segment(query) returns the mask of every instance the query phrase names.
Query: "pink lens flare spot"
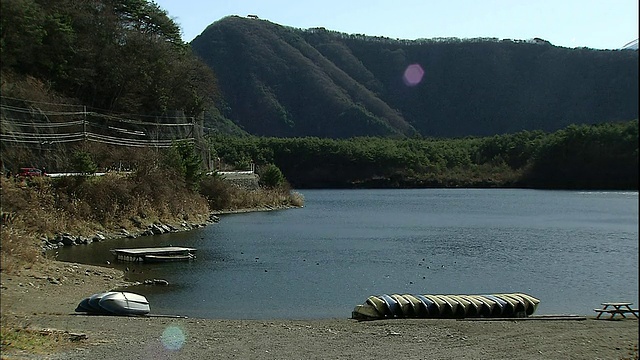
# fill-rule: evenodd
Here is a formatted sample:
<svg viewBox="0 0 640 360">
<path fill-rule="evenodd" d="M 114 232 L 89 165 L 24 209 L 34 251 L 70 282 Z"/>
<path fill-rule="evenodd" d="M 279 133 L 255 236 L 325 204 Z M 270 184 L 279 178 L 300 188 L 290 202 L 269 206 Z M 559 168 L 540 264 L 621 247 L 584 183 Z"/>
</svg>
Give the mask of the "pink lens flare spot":
<svg viewBox="0 0 640 360">
<path fill-rule="evenodd" d="M 419 64 L 411 64 L 406 68 L 404 72 L 403 79 L 404 83 L 408 86 L 414 86 L 420 83 L 424 75 L 424 71 Z"/>
</svg>

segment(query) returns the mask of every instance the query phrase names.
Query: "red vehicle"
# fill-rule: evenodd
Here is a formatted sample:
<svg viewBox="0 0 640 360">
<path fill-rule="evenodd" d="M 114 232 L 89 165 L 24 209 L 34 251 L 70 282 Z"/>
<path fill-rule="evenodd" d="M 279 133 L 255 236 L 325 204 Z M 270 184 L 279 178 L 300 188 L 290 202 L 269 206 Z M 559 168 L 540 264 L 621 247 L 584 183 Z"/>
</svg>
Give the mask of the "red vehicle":
<svg viewBox="0 0 640 360">
<path fill-rule="evenodd" d="M 18 174 L 19 177 L 34 177 L 43 176 L 44 174 L 42 170 L 35 168 L 28 167 L 26 168 L 20 168 L 20 170 Z"/>
</svg>

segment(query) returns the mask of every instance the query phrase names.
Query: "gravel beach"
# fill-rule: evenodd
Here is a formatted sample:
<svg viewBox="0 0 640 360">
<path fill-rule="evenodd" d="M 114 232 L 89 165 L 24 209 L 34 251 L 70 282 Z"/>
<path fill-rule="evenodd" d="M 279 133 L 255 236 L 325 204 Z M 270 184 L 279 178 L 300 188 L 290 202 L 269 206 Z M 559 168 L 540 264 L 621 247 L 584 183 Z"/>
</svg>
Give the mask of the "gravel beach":
<svg viewBox="0 0 640 360">
<path fill-rule="evenodd" d="M 595 320 L 592 316 L 583 321 L 536 320 L 480 321 L 432 319 L 401 319 L 359 322 L 351 319 L 296 320 L 220 320 L 155 317 L 149 318 L 84 315 L 73 312 L 79 301 L 89 295 L 126 285 L 122 272 L 114 269 L 78 264 L 49 261 L 45 264 L 8 275 L 3 273 L 1 279 L 1 307 L 3 322 L 39 330 L 57 331 L 77 339 L 46 354 L 34 354 L 15 350 L 3 351 L 2 359 L 98 359 L 107 358 L 130 359 L 362 359 L 385 358 L 430 359 L 637 359 L 638 322 L 635 318 L 619 320 Z"/>
</svg>

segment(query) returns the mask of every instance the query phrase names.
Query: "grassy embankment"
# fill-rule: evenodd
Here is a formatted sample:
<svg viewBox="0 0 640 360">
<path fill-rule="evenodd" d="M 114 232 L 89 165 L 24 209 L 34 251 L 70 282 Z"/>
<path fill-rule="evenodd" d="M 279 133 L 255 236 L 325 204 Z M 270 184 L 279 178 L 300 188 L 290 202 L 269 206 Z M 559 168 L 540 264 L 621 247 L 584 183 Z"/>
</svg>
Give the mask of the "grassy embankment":
<svg viewBox="0 0 640 360">
<path fill-rule="evenodd" d="M 98 177 L 38 178 L 20 180 L 2 178 L 0 191 L 2 198 L 1 271 L 6 274 L 44 261 L 40 245 L 42 237 L 50 238 L 62 233 L 87 236 L 99 232 L 109 234 L 124 229 L 134 232 L 154 223 L 177 224 L 186 222 L 197 224 L 206 223 L 211 212 L 246 208 L 303 206 L 301 194 L 293 193 L 285 186 L 279 188 L 250 190 L 234 186 L 216 177 L 205 177 L 201 182 L 198 190 L 191 190 L 178 180 L 172 181 L 166 172 L 160 170 L 143 174 L 137 172 L 128 176 L 110 175 Z"/>
</svg>

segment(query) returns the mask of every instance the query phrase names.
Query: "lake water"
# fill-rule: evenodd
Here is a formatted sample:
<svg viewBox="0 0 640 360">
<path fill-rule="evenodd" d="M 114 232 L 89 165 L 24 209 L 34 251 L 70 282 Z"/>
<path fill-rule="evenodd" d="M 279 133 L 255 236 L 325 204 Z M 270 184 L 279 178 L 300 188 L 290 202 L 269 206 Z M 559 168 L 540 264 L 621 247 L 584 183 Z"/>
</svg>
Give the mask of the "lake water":
<svg viewBox="0 0 640 360">
<path fill-rule="evenodd" d="M 277 319 L 348 318 L 355 305 L 364 303 L 368 296 L 387 293 L 436 294 L 482 294 L 506 292 L 525 292 L 542 300 L 535 314 L 570 314 L 593 315 L 593 309 L 608 301 L 628 301 L 638 305 L 638 192 L 607 192 L 549 191 L 514 189 L 417 189 L 413 190 L 303 190 L 305 208 L 221 216 L 221 222 L 202 229 L 167 235 L 114 240 L 89 245 L 59 249 L 58 259 L 103 265 L 114 259 L 108 250 L 113 248 L 175 245 L 197 248 L 197 260 L 190 262 L 153 264 L 115 263 L 110 266 L 129 268 L 128 279 L 135 281 L 157 278 L 169 280 L 170 286 L 136 286 L 127 290 L 145 295 L 150 301 L 152 313 L 221 319 Z"/>
</svg>

